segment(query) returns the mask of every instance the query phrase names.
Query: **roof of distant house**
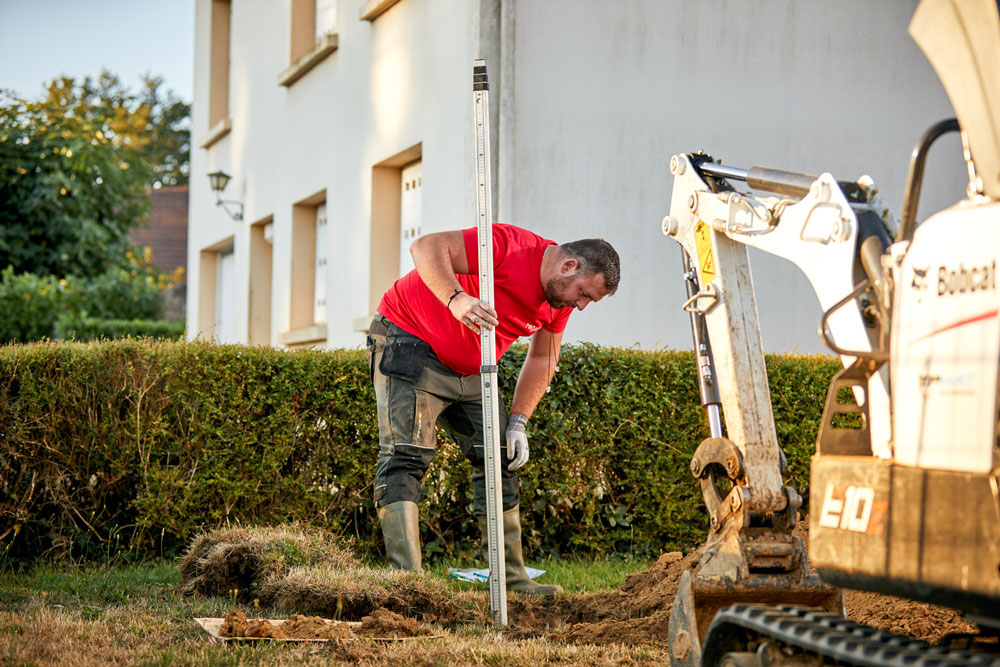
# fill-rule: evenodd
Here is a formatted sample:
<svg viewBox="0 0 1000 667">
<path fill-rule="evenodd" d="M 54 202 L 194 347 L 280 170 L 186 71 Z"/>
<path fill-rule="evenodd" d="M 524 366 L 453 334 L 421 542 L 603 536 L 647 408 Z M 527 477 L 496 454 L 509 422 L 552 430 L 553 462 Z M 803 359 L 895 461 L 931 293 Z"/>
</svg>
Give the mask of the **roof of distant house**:
<svg viewBox="0 0 1000 667">
<path fill-rule="evenodd" d="M 165 186 L 150 191 L 151 201 L 151 210 L 148 225 L 141 226 L 132 232 L 132 241 L 139 246 L 149 246 L 152 250 L 152 263 L 165 273 L 170 273 L 178 267 L 187 267 L 187 244 L 188 198 L 189 188 L 187 185 Z"/>
</svg>

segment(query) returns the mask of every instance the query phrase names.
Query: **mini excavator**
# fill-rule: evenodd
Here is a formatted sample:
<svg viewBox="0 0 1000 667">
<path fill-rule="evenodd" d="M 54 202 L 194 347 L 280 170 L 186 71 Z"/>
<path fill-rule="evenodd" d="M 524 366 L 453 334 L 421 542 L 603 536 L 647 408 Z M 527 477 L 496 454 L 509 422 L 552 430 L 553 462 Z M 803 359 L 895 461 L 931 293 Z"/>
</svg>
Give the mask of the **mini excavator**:
<svg viewBox="0 0 1000 667">
<path fill-rule="evenodd" d="M 930 126 L 914 149 L 900 219 L 896 218 L 869 176 L 853 182 L 766 168 L 734 169 L 703 153 L 674 155 L 670 162 L 674 188 L 663 232 L 681 245 L 701 388 L 710 433 L 691 458 L 691 471 L 700 482 L 711 525 L 697 568 L 683 575 L 670 617 L 669 642 L 672 665 L 1000 665 L 1000 331 L 1000 11 L 996 0 L 921 0 L 909 31 L 936 70 L 958 116 Z M 785 461 L 776 435 L 747 247 L 788 259 L 806 275 L 823 311 L 818 333 L 845 366 L 832 380 L 811 466 L 808 552 L 794 531 L 803 499 L 782 481 Z M 953 607 L 981 629 L 979 635 L 935 647 L 845 620 L 839 587 L 872 591 Z M 937 137 L 959 132 L 970 179 L 965 199 L 917 224 L 917 207 L 928 151 Z"/>
</svg>

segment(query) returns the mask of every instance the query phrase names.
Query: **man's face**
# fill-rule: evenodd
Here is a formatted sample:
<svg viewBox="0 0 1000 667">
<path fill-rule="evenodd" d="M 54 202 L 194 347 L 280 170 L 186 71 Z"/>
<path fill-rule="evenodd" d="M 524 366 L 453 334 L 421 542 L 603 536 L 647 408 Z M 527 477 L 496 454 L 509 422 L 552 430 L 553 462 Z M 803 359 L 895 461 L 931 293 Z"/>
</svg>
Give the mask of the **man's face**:
<svg viewBox="0 0 1000 667">
<path fill-rule="evenodd" d="M 561 274 L 549 280 L 545 286 L 544 290 L 547 302 L 554 308 L 574 307 L 582 311 L 590 302 L 597 301 L 607 295 L 603 273 L 584 275 L 577 270 L 567 275 Z"/>
</svg>

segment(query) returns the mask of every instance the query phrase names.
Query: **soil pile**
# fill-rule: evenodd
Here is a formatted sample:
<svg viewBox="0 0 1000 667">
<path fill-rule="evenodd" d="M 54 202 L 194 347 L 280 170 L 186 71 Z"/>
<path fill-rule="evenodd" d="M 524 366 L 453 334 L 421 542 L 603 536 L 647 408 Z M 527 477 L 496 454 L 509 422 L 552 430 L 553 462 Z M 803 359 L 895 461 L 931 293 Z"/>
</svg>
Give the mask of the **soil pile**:
<svg viewBox="0 0 1000 667">
<path fill-rule="evenodd" d="M 284 638 L 285 634 L 281 628 L 277 627 L 267 620 L 263 619 L 252 619 L 248 621 L 243 613 L 238 611 L 231 611 L 226 617 L 219 634 L 225 637 L 260 638 Z"/>
<path fill-rule="evenodd" d="M 550 601 L 537 601 L 516 597 L 511 598 L 511 626 L 506 633 L 513 638 L 545 636 L 554 641 L 577 644 L 603 644 L 618 643 L 632 645 L 661 644 L 667 641 L 670 610 L 683 572 L 696 567 L 700 551 L 695 550 L 684 556 L 677 552 L 663 554 L 650 570 L 629 575 L 621 588 L 611 593 L 567 596 Z M 844 590 L 844 605 L 847 618 L 877 628 L 936 644 L 949 634 L 976 633 L 976 628 L 951 609 L 875 593 Z"/>
<path fill-rule="evenodd" d="M 519 596 L 510 598 L 511 624 L 508 635 L 514 638 L 546 636 L 555 641 L 578 644 L 654 644 L 666 641 L 670 610 L 683 572 L 696 566 L 698 562 L 698 551 L 693 551 L 686 556 L 679 552 L 664 553 L 649 570 L 628 575 L 624 585 L 615 592 L 565 596 L 549 601 L 534 600 Z"/>
<path fill-rule="evenodd" d="M 363 636 L 379 639 L 392 639 L 428 636 L 433 634 L 432 629 L 412 618 L 407 618 L 381 607 L 363 618 L 355 633 L 348 622 L 326 620 L 321 617 L 296 614 L 286 621 L 275 624 L 265 619 L 247 619 L 242 611 L 234 610 L 227 615 L 219 631 L 220 636 L 236 638 L 259 638 L 328 640 L 351 639 Z"/>
<path fill-rule="evenodd" d="M 343 639 L 355 636 L 346 622 L 330 621 L 317 616 L 308 616 L 295 614 L 281 626 L 287 638 L 292 639 Z"/>
<path fill-rule="evenodd" d="M 371 615 L 363 617 L 359 630 L 359 634 L 382 638 L 394 638 L 428 636 L 432 634 L 432 630 L 428 627 L 417 623 L 414 618 L 406 618 L 385 608 L 376 609 Z"/>
<path fill-rule="evenodd" d="M 963 619 L 959 613 L 952 609 L 921 602 L 868 592 L 844 590 L 844 604 L 846 616 L 854 621 L 894 633 L 911 637 L 935 644 L 951 634 L 977 633 L 977 628 Z"/>
</svg>

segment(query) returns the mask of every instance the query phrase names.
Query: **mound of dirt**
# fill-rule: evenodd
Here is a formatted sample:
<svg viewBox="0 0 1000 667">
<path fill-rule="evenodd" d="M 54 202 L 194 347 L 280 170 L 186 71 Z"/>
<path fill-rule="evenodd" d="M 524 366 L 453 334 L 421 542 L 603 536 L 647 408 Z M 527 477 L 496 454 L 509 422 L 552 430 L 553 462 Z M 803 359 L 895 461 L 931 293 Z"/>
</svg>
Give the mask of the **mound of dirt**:
<svg viewBox="0 0 1000 667">
<path fill-rule="evenodd" d="M 976 627 L 963 619 L 959 612 L 952 609 L 891 596 L 868 592 L 844 590 L 844 604 L 846 616 L 854 621 L 884 630 L 922 640 L 932 644 L 938 643 L 949 634 L 977 633 Z"/>
<path fill-rule="evenodd" d="M 599 644 L 618 643 L 631 645 L 662 644 L 667 642 L 669 615 L 682 573 L 698 565 L 699 551 L 695 550 L 684 556 L 677 552 L 663 554 L 649 570 L 629 575 L 621 588 L 611 593 L 566 596 L 550 601 L 536 601 L 518 597 L 512 598 L 511 626 L 506 632 L 513 638 L 546 636 L 553 641 L 578 644 Z M 952 609 L 875 593 L 844 590 L 844 605 L 847 618 L 870 626 L 935 644 L 950 634 L 975 633 L 977 629 Z"/>
<path fill-rule="evenodd" d="M 285 634 L 281 628 L 277 627 L 267 620 L 263 619 L 254 619 L 248 620 L 243 613 L 234 610 L 227 615 L 219 633 L 222 637 L 265 638 L 284 638 Z"/>
<path fill-rule="evenodd" d="M 546 636 L 553 640 L 568 643 L 606 644 L 610 643 L 647 644 L 665 641 L 670 610 L 683 572 L 697 566 L 699 553 L 696 549 L 686 556 L 679 552 L 663 553 L 650 569 L 628 575 L 625 584 L 615 592 L 562 596 L 550 601 L 540 600 L 519 596 L 509 598 L 511 624 L 506 633 L 513 638 Z"/>
<path fill-rule="evenodd" d="M 407 618 L 386 609 L 381 608 L 374 611 L 371 615 L 365 616 L 359 629 L 359 634 L 383 638 L 394 637 L 392 638 L 427 636 L 433 634 L 432 630 L 427 626 L 420 624 L 413 618 Z"/>
<path fill-rule="evenodd" d="M 346 622 L 330 621 L 317 616 L 307 616 L 295 614 L 280 627 L 288 639 L 341 639 L 352 638 L 354 634 Z"/>
</svg>

